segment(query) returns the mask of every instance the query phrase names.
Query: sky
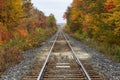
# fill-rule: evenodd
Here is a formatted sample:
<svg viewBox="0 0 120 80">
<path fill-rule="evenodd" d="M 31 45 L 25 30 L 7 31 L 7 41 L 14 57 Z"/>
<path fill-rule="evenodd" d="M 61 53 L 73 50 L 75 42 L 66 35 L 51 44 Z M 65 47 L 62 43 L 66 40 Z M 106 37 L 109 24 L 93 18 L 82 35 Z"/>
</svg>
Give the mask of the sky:
<svg viewBox="0 0 120 80">
<path fill-rule="evenodd" d="M 72 0 L 32 0 L 33 6 L 38 9 L 44 12 L 45 15 L 48 16 L 52 13 L 53 14 L 54 14 L 57 21 L 57 23 L 64 23 L 67 21 L 63 19 L 63 15 L 65 11 L 66 12 L 68 5 L 69 7 L 72 2 Z"/>
</svg>

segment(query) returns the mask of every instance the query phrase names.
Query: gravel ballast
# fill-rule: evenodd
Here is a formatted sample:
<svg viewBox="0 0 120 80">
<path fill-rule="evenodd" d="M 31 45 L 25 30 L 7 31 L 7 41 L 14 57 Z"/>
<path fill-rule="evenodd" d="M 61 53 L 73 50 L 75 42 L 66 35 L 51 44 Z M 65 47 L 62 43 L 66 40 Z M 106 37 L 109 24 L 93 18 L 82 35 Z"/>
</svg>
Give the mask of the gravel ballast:
<svg viewBox="0 0 120 80">
<path fill-rule="evenodd" d="M 36 60 L 37 59 L 37 55 L 42 54 L 39 52 L 41 52 L 43 48 L 47 46 L 49 43 L 50 45 L 50 41 L 53 40 L 56 34 L 55 35 L 50 38 L 51 39 L 46 40 L 46 42 L 42 42 L 44 43 L 40 44 L 40 47 L 34 49 L 28 50 L 24 52 L 23 53 L 24 60 L 20 62 L 20 63 L 15 66 L 8 68 L 3 74 L 0 78 L 0 80 L 21 80 L 24 75 L 26 75 L 26 72 L 25 71 L 29 69 L 33 64 Z"/>
<path fill-rule="evenodd" d="M 90 57 L 87 61 L 93 66 L 99 69 L 99 73 L 102 74 L 104 74 L 108 79 L 109 80 L 120 80 L 120 63 L 118 63 L 114 61 L 107 58 L 104 54 L 99 52 L 85 44 L 80 42 L 80 41 L 77 40 L 67 35 L 69 39 L 72 43 L 73 47 L 74 46 L 80 47 L 79 48 L 81 51 L 82 53 L 82 51 L 88 54 L 89 56 L 90 54 Z"/>
<path fill-rule="evenodd" d="M 91 66 L 94 66 L 98 68 L 99 69 L 99 73 L 102 74 L 104 74 L 108 79 L 109 80 L 120 80 L 120 63 L 115 62 L 107 58 L 106 56 L 92 48 L 88 46 L 73 38 L 67 35 L 73 46 L 77 46 L 77 48 L 80 48 L 78 49 L 82 51 L 80 53 L 82 54 L 86 53 L 85 56 L 83 55 L 82 57 L 85 57 L 87 61 L 88 61 Z M 25 59 L 22 62 L 17 65 L 13 67 L 11 67 L 7 70 L 6 71 L 1 77 L 0 80 L 21 80 L 24 75 L 26 75 L 26 74 L 25 70 L 29 69 L 36 60 L 38 58 L 36 58 L 38 54 L 42 54 L 40 53 L 43 48 L 48 45 L 50 41 L 54 39 L 55 35 L 53 37 L 49 39 L 40 46 L 42 47 L 40 47 L 26 51 L 23 54 L 23 55 Z M 88 53 L 89 58 L 87 60 L 86 56 Z M 79 53 L 77 54 L 78 56 L 79 54 Z"/>
</svg>

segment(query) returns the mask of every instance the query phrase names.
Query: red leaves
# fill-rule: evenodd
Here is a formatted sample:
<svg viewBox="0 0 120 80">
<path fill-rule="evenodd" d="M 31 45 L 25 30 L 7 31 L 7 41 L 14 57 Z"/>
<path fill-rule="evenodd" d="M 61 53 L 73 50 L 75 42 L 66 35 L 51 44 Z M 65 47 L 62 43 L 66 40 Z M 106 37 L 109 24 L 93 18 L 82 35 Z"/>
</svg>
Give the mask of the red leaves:
<svg viewBox="0 0 120 80">
<path fill-rule="evenodd" d="M 34 27 L 39 27 L 40 25 L 40 21 L 39 20 L 35 20 L 34 25 L 36 26 Z"/>
<path fill-rule="evenodd" d="M 63 16 L 63 19 L 66 19 L 67 17 L 67 13 L 65 12 Z"/>
<path fill-rule="evenodd" d="M 4 11 L 5 7 L 5 1 L 7 0 L 0 0 L 0 15 L 3 9 Z"/>
<path fill-rule="evenodd" d="M 0 2 L 4 2 L 8 0 L 0 0 Z"/>
<path fill-rule="evenodd" d="M 112 0 L 111 0 L 108 5 L 107 5 L 103 8 L 108 11 L 109 10 L 114 8 L 115 6 Z"/>
</svg>

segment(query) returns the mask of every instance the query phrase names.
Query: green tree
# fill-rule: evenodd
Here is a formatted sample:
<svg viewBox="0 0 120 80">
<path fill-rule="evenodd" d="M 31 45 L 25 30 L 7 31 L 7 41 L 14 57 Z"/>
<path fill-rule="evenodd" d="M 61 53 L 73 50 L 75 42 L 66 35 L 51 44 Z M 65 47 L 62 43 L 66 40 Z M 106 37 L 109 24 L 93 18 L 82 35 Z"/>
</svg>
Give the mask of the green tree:
<svg viewBox="0 0 120 80">
<path fill-rule="evenodd" d="M 56 27 L 56 20 L 53 14 L 50 14 L 47 18 L 47 25 L 46 23 L 47 27 Z"/>
</svg>

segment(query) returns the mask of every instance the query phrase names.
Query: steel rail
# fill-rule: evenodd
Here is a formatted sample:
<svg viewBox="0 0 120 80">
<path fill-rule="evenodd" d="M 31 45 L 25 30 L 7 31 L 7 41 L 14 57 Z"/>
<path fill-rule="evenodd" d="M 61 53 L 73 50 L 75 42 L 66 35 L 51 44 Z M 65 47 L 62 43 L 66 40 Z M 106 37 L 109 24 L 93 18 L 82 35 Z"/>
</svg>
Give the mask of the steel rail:
<svg viewBox="0 0 120 80">
<path fill-rule="evenodd" d="M 47 64 L 52 51 L 57 39 L 59 32 L 58 32 L 54 41 L 51 48 L 50 49 L 50 50 L 44 64 L 41 70 L 37 79 L 37 80 L 41 80 L 42 76 Z"/>
<path fill-rule="evenodd" d="M 70 48 L 71 49 L 75 59 L 76 59 L 77 63 L 81 66 L 88 80 L 92 80 L 91 79 L 88 73 L 84 67 L 82 63 L 77 56 L 71 45 L 66 37 L 62 31 L 62 33 L 63 35 Z"/>
</svg>

